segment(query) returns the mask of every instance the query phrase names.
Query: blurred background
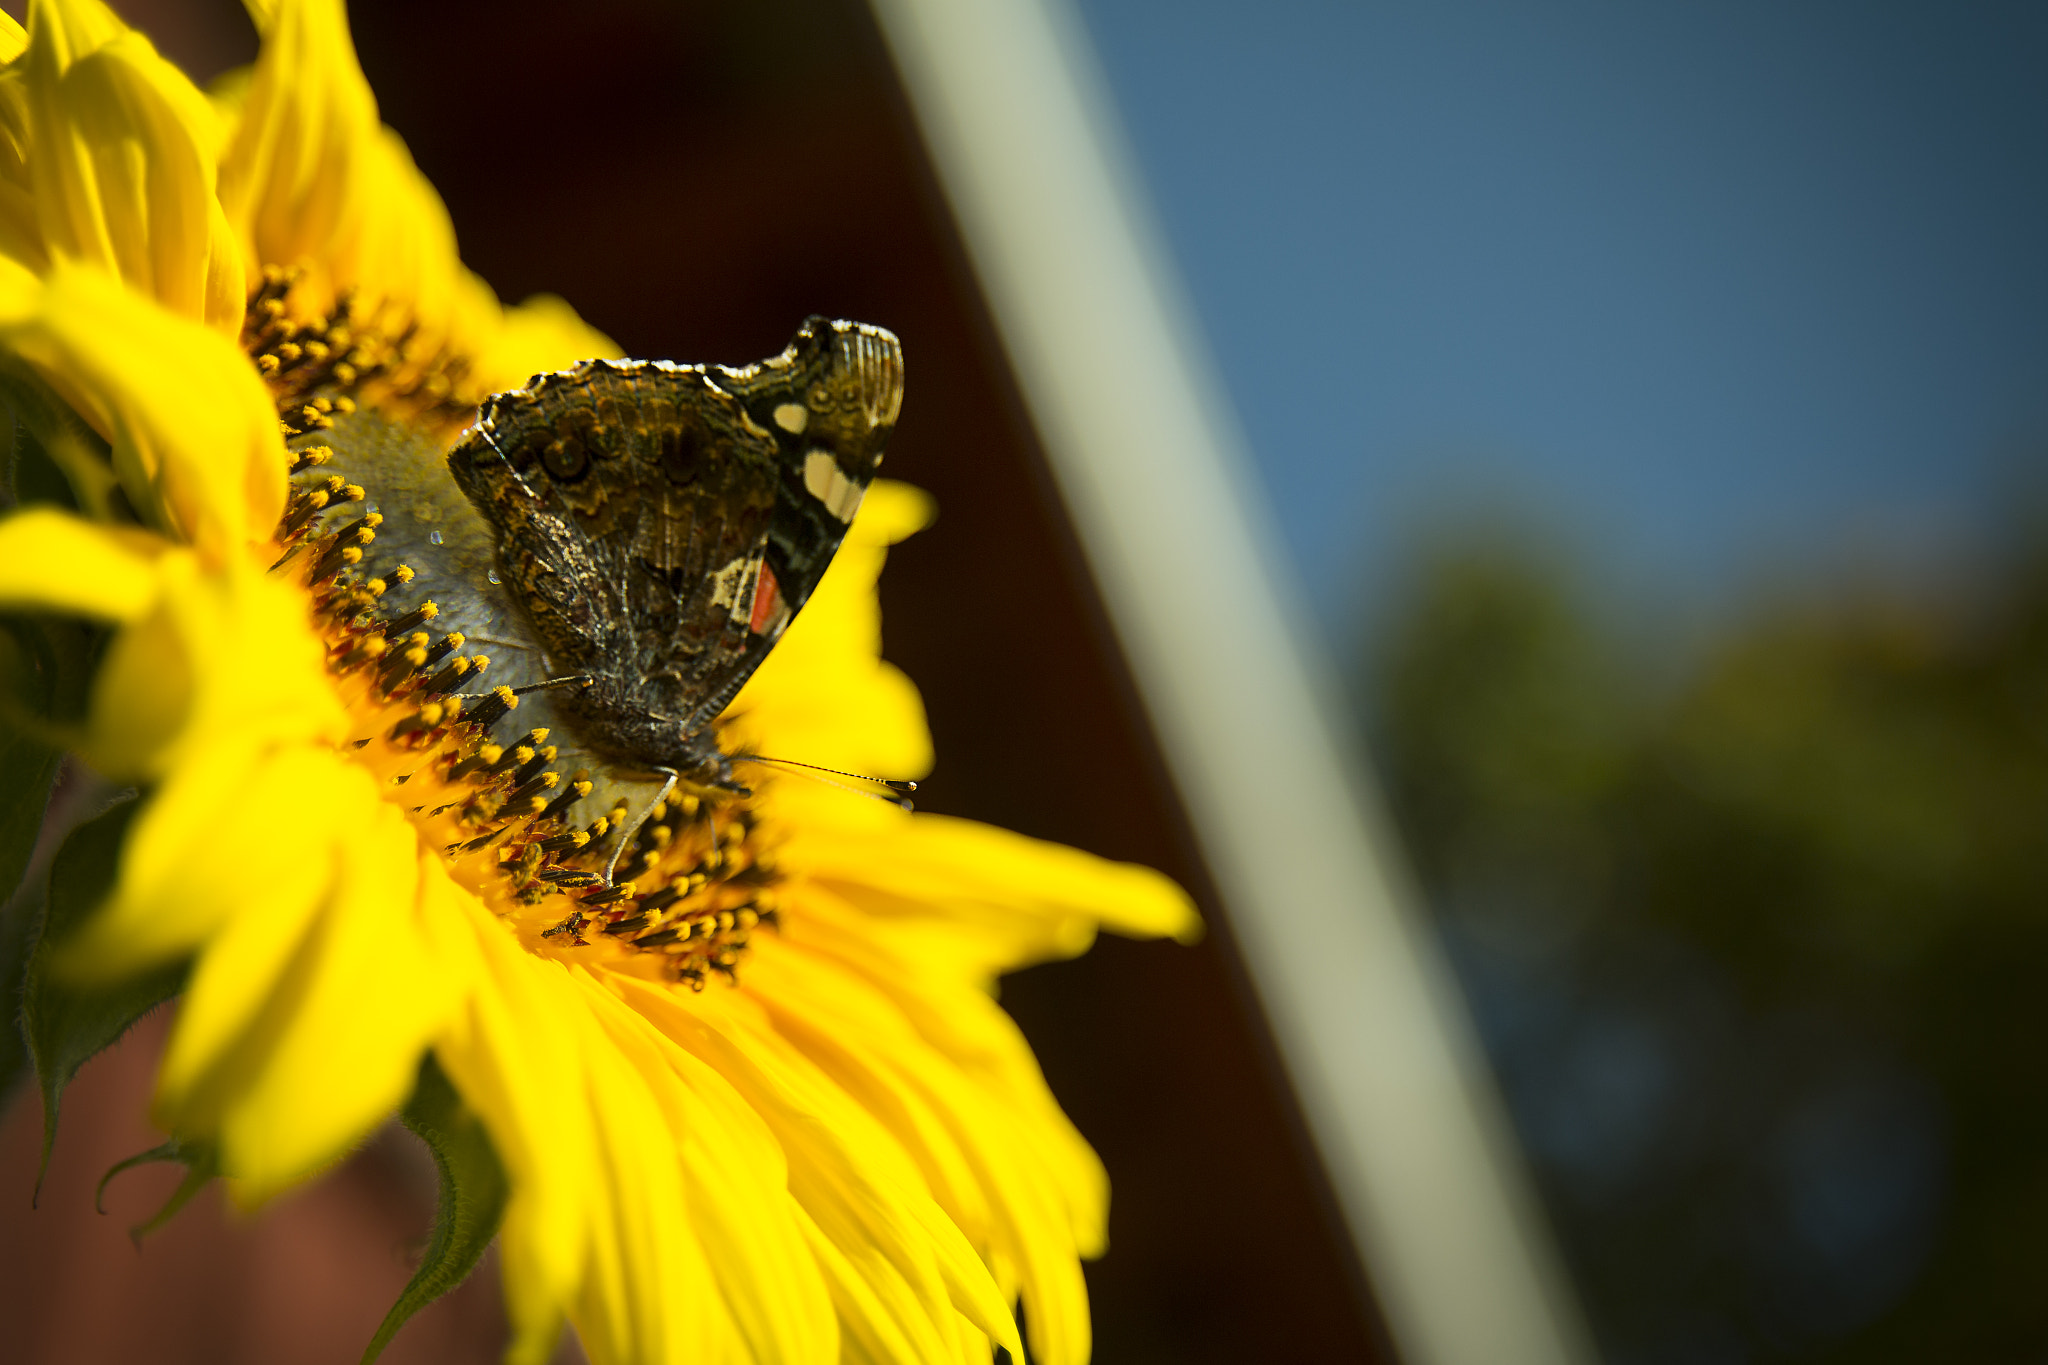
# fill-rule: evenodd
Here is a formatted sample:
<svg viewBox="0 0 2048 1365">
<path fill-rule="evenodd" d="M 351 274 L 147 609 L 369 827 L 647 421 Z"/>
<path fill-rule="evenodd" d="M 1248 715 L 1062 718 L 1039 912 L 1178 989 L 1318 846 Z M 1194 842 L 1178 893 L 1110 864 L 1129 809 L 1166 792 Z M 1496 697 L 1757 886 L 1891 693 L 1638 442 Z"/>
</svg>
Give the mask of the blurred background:
<svg viewBox="0 0 2048 1365">
<path fill-rule="evenodd" d="M 2037 1041 L 2048 1029 L 2048 502 L 2040 472 L 2048 441 L 2048 17 L 2020 3 L 1707 3 L 1079 0 L 1136 168 L 1241 422 L 1321 644 L 1343 664 L 1360 730 L 1473 1012 L 1605 1360 L 1650 1365 L 2048 1358 L 2048 1064 Z M 935 491 L 942 519 L 895 554 L 883 585 L 887 650 L 925 690 L 942 758 L 923 803 L 1169 869 L 1206 898 L 1215 932 L 1195 949 L 1105 941 L 1085 960 L 1026 971 L 1004 987 L 1058 1094 L 1112 1171 L 1112 1254 L 1089 1270 L 1102 1362 L 1392 1359 L 1106 628 L 885 52 L 859 0 L 358 1 L 350 12 L 381 108 L 446 197 L 468 261 L 507 299 L 558 291 L 635 355 L 738 362 L 771 353 L 814 310 L 886 324 L 905 339 L 911 388 L 889 470 Z M 86 1208 L 98 1171 L 139 1146 L 146 1032 L 85 1073 L 39 1210 L 31 1215 L 34 1103 L 17 1103 L 0 1138 L 0 1311 L 46 1359 L 350 1360 L 397 1289 L 432 1188 L 396 1137 L 256 1226 L 233 1225 L 207 1200 L 137 1256 L 120 1233 L 158 1191 L 138 1174 L 103 1221 Z M 133 0 L 119 7 L 202 80 L 254 55 L 248 23 L 228 2 Z M 482 1277 L 402 1335 L 390 1359 L 492 1359 L 497 1311 Z M 96 1321 L 102 1356 L 33 1345 L 56 1315 Z"/>
<path fill-rule="evenodd" d="M 2048 1221 L 2042 971 L 2048 938 L 2048 547 L 2041 481 L 2048 423 L 2048 15 L 2009 3 L 1281 3 L 1085 0 L 1079 6 L 1313 609 L 1340 656 L 1395 816 L 1454 958 L 1605 1357 L 1612 1362 L 2040 1360 L 2048 1351 L 2041 1240 Z"/>
</svg>

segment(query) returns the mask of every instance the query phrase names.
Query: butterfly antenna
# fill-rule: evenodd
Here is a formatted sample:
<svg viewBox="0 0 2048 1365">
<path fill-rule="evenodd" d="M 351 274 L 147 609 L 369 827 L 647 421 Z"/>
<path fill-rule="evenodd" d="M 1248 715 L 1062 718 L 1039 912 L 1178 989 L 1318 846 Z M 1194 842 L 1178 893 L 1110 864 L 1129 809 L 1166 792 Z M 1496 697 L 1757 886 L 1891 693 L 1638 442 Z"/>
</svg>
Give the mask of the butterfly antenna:
<svg viewBox="0 0 2048 1365">
<path fill-rule="evenodd" d="M 761 755 L 735 755 L 733 761 L 749 762 L 796 768 L 873 783 L 900 793 L 913 793 L 918 790 L 918 783 L 910 780 L 880 778 L 866 774 L 834 769 L 810 763 Z"/>
<path fill-rule="evenodd" d="M 793 770 L 793 775 L 802 776 L 841 791 L 894 805 L 907 811 L 914 809 L 913 802 L 899 797 L 895 799 L 877 793 L 830 780 L 824 774 L 877 784 L 897 793 L 915 792 L 918 784 L 912 781 L 886 779 L 790 760 L 754 755 L 735 755 L 732 760 Z"/>
</svg>

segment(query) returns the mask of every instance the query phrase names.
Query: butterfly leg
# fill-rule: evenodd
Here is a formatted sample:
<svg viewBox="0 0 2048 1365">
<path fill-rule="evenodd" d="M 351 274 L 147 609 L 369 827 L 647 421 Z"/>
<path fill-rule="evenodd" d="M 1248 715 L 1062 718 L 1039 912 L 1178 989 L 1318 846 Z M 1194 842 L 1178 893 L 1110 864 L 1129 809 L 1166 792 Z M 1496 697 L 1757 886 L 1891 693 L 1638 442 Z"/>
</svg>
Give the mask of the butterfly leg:
<svg viewBox="0 0 2048 1365">
<path fill-rule="evenodd" d="M 580 688 L 586 688 L 592 685 L 596 679 L 586 674 L 558 676 L 541 682 L 511 689 L 515 696 L 523 696 L 533 692 L 573 686 Z"/>
<path fill-rule="evenodd" d="M 618 862 L 654 809 L 662 804 L 673 790 L 680 778 L 680 774 L 672 768 L 656 767 L 651 770 L 662 775 L 664 780 L 660 793 L 641 810 L 622 830 L 605 869 L 604 880 L 607 887 L 615 885 L 615 873 Z"/>
</svg>

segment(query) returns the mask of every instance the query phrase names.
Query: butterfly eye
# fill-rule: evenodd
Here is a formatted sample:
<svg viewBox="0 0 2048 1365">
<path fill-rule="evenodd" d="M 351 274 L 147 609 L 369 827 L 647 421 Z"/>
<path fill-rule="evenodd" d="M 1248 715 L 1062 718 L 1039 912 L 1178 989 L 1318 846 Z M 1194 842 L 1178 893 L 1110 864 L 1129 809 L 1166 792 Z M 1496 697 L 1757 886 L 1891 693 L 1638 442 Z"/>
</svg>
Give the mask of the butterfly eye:
<svg viewBox="0 0 2048 1365">
<path fill-rule="evenodd" d="M 696 479 L 703 466 L 703 455 L 698 435 L 692 428 L 666 429 L 660 435 L 659 462 L 670 479 L 679 484 L 687 484 Z"/>
<path fill-rule="evenodd" d="M 541 457 L 543 465 L 551 475 L 559 479 L 569 480 L 579 476 L 588 468 L 589 458 L 587 449 L 581 440 L 571 436 L 550 442 L 543 450 Z"/>
</svg>

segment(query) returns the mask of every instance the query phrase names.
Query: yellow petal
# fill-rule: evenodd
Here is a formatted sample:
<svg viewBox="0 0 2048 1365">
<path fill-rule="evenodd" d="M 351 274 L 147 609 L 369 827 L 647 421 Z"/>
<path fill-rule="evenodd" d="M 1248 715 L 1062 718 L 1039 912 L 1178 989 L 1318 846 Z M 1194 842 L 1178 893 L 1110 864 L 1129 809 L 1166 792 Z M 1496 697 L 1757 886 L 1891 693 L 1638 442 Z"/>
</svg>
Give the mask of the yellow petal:
<svg viewBox="0 0 2048 1365">
<path fill-rule="evenodd" d="M 922 489 L 896 480 L 878 479 L 872 485 L 848 534 L 847 543 L 858 549 L 879 550 L 898 543 L 932 524 L 938 514 L 935 500 Z M 874 569 L 878 575 L 880 565 L 878 560 Z"/>
<path fill-rule="evenodd" d="M 234 1179 L 237 1202 L 252 1207 L 340 1156 L 397 1108 L 411 1088 L 420 1056 L 468 988 L 432 957 L 418 922 L 420 868 L 416 836 L 398 809 L 378 799 L 366 774 L 315 808 L 289 814 L 318 822 L 328 838 L 331 875 L 311 915 L 274 914 L 266 903 L 249 907 L 208 944 L 194 972 L 159 1077 L 158 1116 L 175 1133 L 217 1134 L 224 1168 Z"/>
<path fill-rule="evenodd" d="M 996 1340 L 1015 1340 L 1008 1314 L 982 1263 L 954 1225 L 933 1204 L 914 1167 L 867 1112 L 757 1027 L 749 1026 L 738 1006 L 709 1027 L 711 1009 L 684 1010 L 672 993 L 632 982 L 621 985 L 629 1001 L 667 1034 L 731 1083 L 764 1120 L 788 1156 L 790 1190 L 823 1237 L 841 1250 L 844 1268 L 862 1287 L 853 1300 L 881 1314 L 878 1336 L 911 1343 L 906 1362 L 946 1358 L 955 1314 L 964 1312 L 981 1332 Z M 842 1297 L 852 1289 L 844 1281 L 833 1288 Z"/>
<path fill-rule="evenodd" d="M 239 330 L 245 300 L 242 256 L 214 194 L 221 130 L 208 100 L 139 33 L 126 29 L 99 0 L 40 1 L 33 7 L 23 77 L 29 123 L 27 160 L 44 250 L 50 261 L 82 263 L 104 270 L 178 314 L 208 322 L 232 338 Z"/>
<path fill-rule="evenodd" d="M 259 34 L 267 34 L 275 17 L 278 6 L 278 0 L 244 0 L 244 6 Z"/>
<path fill-rule="evenodd" d="M 205 573 L 189 553 L 166 556 L 159 566 L 159 594 L 147 612 L 117 633 L 94 677 L 89 722 L 80 750 L 98 771 L 121 780 L 156 782 L 191 767 L 228 782 L 280 747 L 335 742 L 342 738 L 347 719 L 327 680 L 320 643 L 305 627 L 303 597 L 246 561 Z"/>
<path fill-rule="evenodd" d="M 956 1221 L 979 1239 L 1011 1292 L 1023 1291 L 1035 1358 L 1076 1362 L 1087 1359 L 1088 1317 L 1076 1257 L 1100 1253 L 1108 1187 L 1099 1163 L 1055 1105 L 1019 1031 L 988 997 L 945 968 L 921 970 L 898 937 L 879 933 L 872 924 L 832 933 L 830 907 L 811 889 L 789 913 L 790 938 L 759 944 L 749 965 L 749 989 L 766 1004 L 780 1038 L 798 1049 L 879 1118 L 898 1117 L 890 1131 L 927 1165 L 948 1172 L 946 1189 L 969 1181 L 976 1200 L 947 1208 Z"/>
<path fill-rule="evenodd" d="M 875 587 L 889 546 L 928 524 L 934 511 L 930 496 L 907 485 L 881 479 L 873 485 L 843 545 L 807 605 L 729 709 L 736 741 L 765 754 L 904 780 L 922 777 L 931 768 L 933 748 L 921 701 L 910 679 L 880 658 L 881 626 Z"/>
<path fill-rule="evenodd" d="M 9 15 L 0 12 L 0 63 L 11 63 L 21 55 L 27 44 L 27 33 L 22 24 Z"/>
<path fill-rule="evenodd" d="M 54 508 L 31 507 L 0 519 L 0 606 L 10 610 L 73 614 L 107 622 L 132 622 L 143 616 L 158 598 L 159 560 L 174 547 L 161 538 L 148 533 L 90 522 Z"/>
<path fill-rule="evenodd" d="M 564 983 L 560 966 L 527 956 L 469 891 L 444 878 L 423 878 L 422 927 L 433 942 L 436 960 L 478 984 L 435 1042 L 435 1053 L 469 1108 L 478 1113 L 509 1176 L 512 1193 L 499 1238 L 512 1338 L 507 1365 L 544 1365 L 554 1351 L 567 1308 L 591 1255 L 596 1193 L 576 1170 L 565 1169 L 557 1154 L 590 1151 L 594 1144 L 589 1106 L 563 1100 L 575 1093 L 580 1040 L 574 1029 L 555 1027 L 550 1012 Z"/>
<path fill-rule="evenodd" d="M 468 1104 L 478 1113 L 510 1175 L 513 1193 L 499 1241 L 515 1340 L 508 1358 L 517 1365 L 546 1361 L 564 1308 L 571 1310 L 586 1352 L 595 1363 L 741 1361 L 740 1338 L 698 1242 L 690 1235 L 676 1133 L 650 1081 L 661 1076 L 631 1032 L 608 1032 L 598 1021 L 605 996 L 571 968 L 530 955 L 473 897 L 459 896 L 434 931 L 452 941 L 444 956 L 467 950 L 481 967 L 479 986 L 435 1049 Z"/>
<path fill-rule="evenodd" d="M 686 1202 L 676 1211 L 699 1246 L 716 1291 L 728 1307 L 748 1359 L 827 1362 L 839 1359 L 837 1327 L 829 1297 L 790 1200 L 782 1152 L 768 1128 L 720 1073 L 675 1045 L 609 992 L 593 987 L 586 992 L 616 1051 L 635 1062 L 648 1093 L 662 1108 L 674 1150 L 642 1148 L 646 1158 L 678 1163 Z M 633 1184 L 637 1171 L 628 1171 L 622 1183 Z"/>
<path fill-rule="evenodd" d="M 29 162 L 32 139 L 27 78 L 20 62 L 10 59 L 10 64 L 0 69 L 0 254 L 38 273 L 47 269 L 48 261 Z"/>
<path fill-rule="evenodd" d="M 489 984 L 476 992 L 436 1045 L 437 1056 L 469 1106 L 479 1114 L 510 1177 L 513 1193 L 500 1237 L 508 1305 L 517 1344 L 513 1359 L 545 1361 L 591 1254 L 599 1195 L 582 1176 L 579 1160 L 571 1170 L 559 1158 L 562 1153 L 587 1153 L 596 1147 L 592 1110 L 580 1100 L 581 1038 L 575 1028 L 557 1026 L 567 985 L 561 966 L 528 956 L 471 894 L 455 888 L 428 912 L 429 927 L 439 938 L 442 961 L 472 960 L 477 978 Z"/>
<path fill-rule="evenodd" d="M 568 368 L 582 359 L 623 355 L 615 342 L 582 320 L 568 303 L 555 295 L 538 295 L 502 312 L 502 319 L 472 360 L 471 371 L 480 387 L 492 393 L 521 386 L 533 375 Z"/>
<path fill-rule="evenodd" d="M 445 207 L 395 134 L 380 124 L 373 96 L 357 62 L 341 0 L 281 0 L 267 18 L 263 46 L 241 103 L 241 115 L 220 168 L 220 201 L 250 261 L 305 270 L 292 295 L 301 312 L 328 314 L 344 291 L 356 291 L 358 311 L 392 337 L 409 332 L 412 353 L 427 356 L 446 346 L 465 354 L 475 349 L 476 330 L 497 323 L 497 300 L 461 268 Z"/>
<path fill-rule="evenodd" d="M 23 278 L 17 269 L 0 277 L 0 346 L 21 356 L 112 444 L 115 471 L 131 503 L 159 528 L 192 544 L 215 563 L 270 534 L 282 510 L 285 492 L 285 457 L 271 400 L 251 365 L 227 338 L 132 293 L 98 270 L 77 266 L 57 268 L 45 283 Z"/>
<path fill-rule="evenodd" d="M 1086 949 L 1097 925 L 1134 937 L 1172 937 L 1185 942 L 1200 936 L 1201 923 L 1184 891 L 1150 867 L 1117 862 L 975 822 L 931 815 L 904 816 L 869 802 L 876 813 L 871 824 L 811 821 L 792 839 L 787 855 L 823 881 L 865 887 L 864 903 L 875 907 L 902 906 L 908 913 L 939 914 L 968 928 L 991 971 L 1006 971 L 1047 957 L 1070 956 Z M 847 815 L 867 815 L 849 806 Z"/>
<path fill-rule="evenodd" d="M 113 898 L 60 949 L 59 968 L 74 979 L 105 980 L 127 976 L 190 955 L 239 918 L 274 921 L 283 926 L 310 914 L 336 876 L 331 833 L 315 824 L 314 816 L 362 813 L 331 805 L 346 791 L 361 793 L 360 773 L 320 749 L 305 747 L 255 758 L 231 754 L 229 762 L 183 764 L 149 797 L 127 837 Z M 319 807 L 308 810 L 308 793 L 325 796 Z M 249 991 L 265 988 L 252 977 Z"/>
</svg>

